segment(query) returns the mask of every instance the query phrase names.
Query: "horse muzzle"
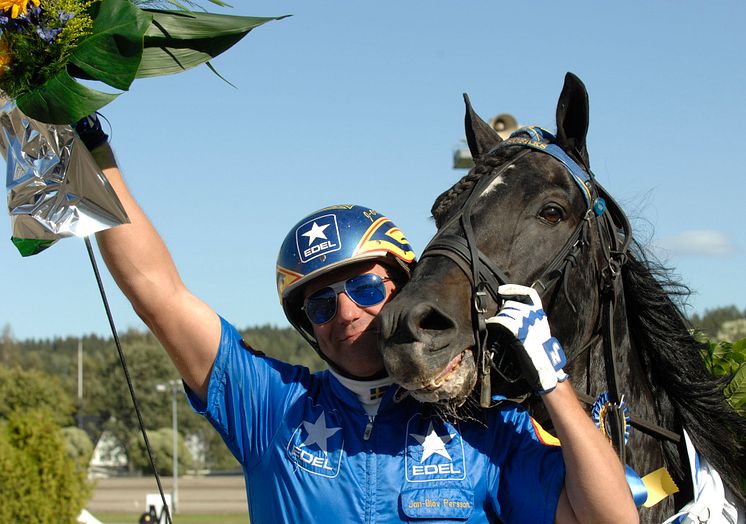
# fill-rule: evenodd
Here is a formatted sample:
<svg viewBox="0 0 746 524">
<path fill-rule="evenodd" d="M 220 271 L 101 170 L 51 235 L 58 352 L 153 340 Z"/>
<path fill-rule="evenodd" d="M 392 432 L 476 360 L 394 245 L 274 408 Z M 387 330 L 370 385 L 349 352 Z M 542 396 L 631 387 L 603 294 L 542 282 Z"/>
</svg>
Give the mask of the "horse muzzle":
<svg viewBox="0 0 746 524">
<path fill-rule="evenodd" d="M 471 350 L 471 341 L 456 342 L 459 338 L 456 322 L 432 302 L 414 302 L 410 307 L 406 300 L 396 300 L 383 308 L 378 318 L 380 333 L 379 345 L 387 371 L 398 384 L 411 391 L 414 397 L 421 401 L 428 402 L 450 401 L 459 398 L 466 398 L 476 382 L 476 368 Z"/>
</svg>

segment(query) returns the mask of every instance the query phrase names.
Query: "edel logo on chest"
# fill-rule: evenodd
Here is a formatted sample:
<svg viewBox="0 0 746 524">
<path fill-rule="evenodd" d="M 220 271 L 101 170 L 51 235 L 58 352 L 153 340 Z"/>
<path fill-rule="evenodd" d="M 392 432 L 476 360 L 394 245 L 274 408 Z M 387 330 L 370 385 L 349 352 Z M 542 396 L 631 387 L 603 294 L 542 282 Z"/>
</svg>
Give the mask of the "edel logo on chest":
<svg viewBox="0 0 746 524">
<path fill-rule="evenodd" d="M 341 428 L 335 413 L 318 408 L 306 412 L 304 419 L 291 435 L 286 448 L 287 457 L 296 467 L 312 474 L 330 478 L 334 478 L 339 474 L 344 444 Z"/>
<path fill-rule="evenodd" d="M 424 418 L 420 415 L 416 415 L 408 421 L 406 428 L 405 473 L 407 482 L 459 481 L 466 479 L 466 465 L 464 447 L 458 426 L 434 419 Z"/>
</svg>

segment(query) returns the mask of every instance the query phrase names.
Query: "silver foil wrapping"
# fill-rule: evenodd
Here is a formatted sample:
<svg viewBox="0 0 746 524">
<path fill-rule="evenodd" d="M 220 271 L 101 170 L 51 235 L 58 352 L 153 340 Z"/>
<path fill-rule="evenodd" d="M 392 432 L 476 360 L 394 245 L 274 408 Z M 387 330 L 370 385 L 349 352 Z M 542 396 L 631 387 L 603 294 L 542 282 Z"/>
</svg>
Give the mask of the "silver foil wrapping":
<svg viewBox="0 0 746 524">
<path fill-rule="evenodd" d="M 47 124 L 29 118 L 16 107 L 14 102 L 0 98 L 0 148 L 7 165 L 6 182 L 8 205 L 11 220 L 13 241 L 24 256 L 37 253 L 58 239 L 71 236 L 83 237 L 130 221 L 114 191 L 87 149 L 70 126 Z"/>
</svg>

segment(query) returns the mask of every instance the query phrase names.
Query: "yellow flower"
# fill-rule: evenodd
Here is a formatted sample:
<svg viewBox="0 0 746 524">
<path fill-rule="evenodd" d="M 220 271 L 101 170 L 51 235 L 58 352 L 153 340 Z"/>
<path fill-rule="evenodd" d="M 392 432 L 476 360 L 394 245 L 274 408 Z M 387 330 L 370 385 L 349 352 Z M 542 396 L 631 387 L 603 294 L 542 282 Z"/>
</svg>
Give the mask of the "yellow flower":
<svg viewBox="0 0 746 524">
<path fill-rule="evenodd" d="M 21 14 L 26 12 L 28 6 L 29 0 L 0 0 L 0 10 L 6 11 L 11 10 L 10 17 L 13 18 L 17 18 Z M 37 8 L 40 4 L 40 0 L 30 0 Z"/>
<path fill-rule="evenodd" d="M 4 73 L 6 68 L 12 61 L 12 54 L 7 42 L 4 38 L 0 38 L 0 77 Z"/>
</svg>

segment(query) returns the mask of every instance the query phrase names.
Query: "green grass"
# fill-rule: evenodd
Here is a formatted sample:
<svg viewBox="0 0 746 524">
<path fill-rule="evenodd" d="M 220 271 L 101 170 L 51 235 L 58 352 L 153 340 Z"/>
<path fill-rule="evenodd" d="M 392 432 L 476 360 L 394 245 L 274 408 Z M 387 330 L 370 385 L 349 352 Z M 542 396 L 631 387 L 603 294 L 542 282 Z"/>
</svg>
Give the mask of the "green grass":
<svg viewBox="0 0 746 524">
<path fill-rule="evenodd" d="M 178 513 L 173 518 L 173 524 L 249 524 L 248 514 L 187 514 Z M 112 513 L 96 512 L 94 516 L 105 524 L 138 524 L 141 513 Z M 163 520 L 164 524 L 166 520 L 164 514 Z"/>
</svg>

